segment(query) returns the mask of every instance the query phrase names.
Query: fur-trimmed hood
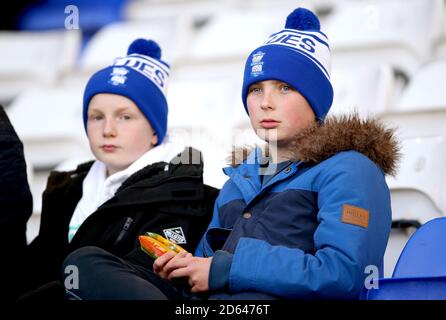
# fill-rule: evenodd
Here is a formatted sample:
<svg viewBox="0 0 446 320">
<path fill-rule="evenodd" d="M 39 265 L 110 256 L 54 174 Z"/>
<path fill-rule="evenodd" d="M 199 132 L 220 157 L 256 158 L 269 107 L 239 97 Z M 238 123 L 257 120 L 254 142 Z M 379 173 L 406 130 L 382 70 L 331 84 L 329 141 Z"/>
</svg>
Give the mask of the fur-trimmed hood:
<svg viewBox="0 0 446 320">
<path fill-rule="evenodd" d="M 361 153 L 366 156 L 380 167 L 386 175 L 395 175 L 397 170 L 397 166 L 400 156 L 400 147 L 395 137 L 393 129 L 386 128 L 376 119 L 371 118 L 363 120 L 356 114 L 353 115 L 333 116 L 326 118 L 323 123 L 318 123 L 306 129 L 297 135 L 290 144 L 290 159 L 294 161 L 302 161 L 308 163 L 319 163 L 341 151 L 354 150 Z M 235 147 L 229 159 L 230 166 L 237 166 L 243 162 L 254 148 L 252 147 Z"/>
</svg>

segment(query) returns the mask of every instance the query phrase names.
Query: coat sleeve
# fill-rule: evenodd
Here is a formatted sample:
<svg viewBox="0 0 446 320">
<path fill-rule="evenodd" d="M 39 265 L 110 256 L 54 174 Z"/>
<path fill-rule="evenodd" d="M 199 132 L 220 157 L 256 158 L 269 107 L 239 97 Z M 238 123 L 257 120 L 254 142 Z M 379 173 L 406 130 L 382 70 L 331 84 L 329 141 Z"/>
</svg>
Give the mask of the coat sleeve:
<svg viewBox="0 0 446 320">
<path fill-rule="evenodd" d="M 32 213 L 32 197 L 27 178 L 26 165 L 24 157 L 23 146 L 7 116 L 1 105 L 0 107 L 0 209 L 0 243 L 7 244 L 7 249 L 23 249 L 26 245 L 26 223 Z"/>
<path fill-rule="evenodd" d="M 0 278 L 2 294 L 0 295 L 9 299 L 14 299 L 25 292 L 34 280 L 34 269 L 30 272 L 30 263 L 27 246 L 26 229 L 27 222 L 32 213 L 32 197 L 28 183 L 22 143 L 17 135 L 2 106 L 0 106 L 0 249 L 2 262 L 0 264 Z"/>
<path fill-rule="evenodd" d="M 365 269 L 369 264 L 381 267 L 391 225 L 390 195 L 381 170 L 367 158 L 359 153 L 349 152 L 342 155 L 325 167 L 313 182 L 313 188 L 318 194 L 318 226 L 314 234 L 315 254 L 306 254 L 300 249 L 281 246 L 273 246 L 263 240 L 248 238 L 241 238 L 234 253 L 229 280 L 229 287 L 232 292 L 259 291 L 287 298 L 320 298 L 353 299 L 357 298 L 366 276 Z M 363 215 L 355 221 L 345 210 L 345 205 L 354 206 Z M 368 220 L 364 225 L 366 216 Z"/>
</svg>

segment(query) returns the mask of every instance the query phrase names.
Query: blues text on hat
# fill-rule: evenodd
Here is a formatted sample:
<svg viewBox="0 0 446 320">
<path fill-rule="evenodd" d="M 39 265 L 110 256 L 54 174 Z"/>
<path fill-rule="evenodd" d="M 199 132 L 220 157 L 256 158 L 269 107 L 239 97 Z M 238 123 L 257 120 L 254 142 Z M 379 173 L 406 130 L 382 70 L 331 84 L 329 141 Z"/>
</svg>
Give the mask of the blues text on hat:
<svg viewBox="0 0 446 320">
<path fill-rule="evenodd" d="M 265 45 L 278 45 L 290 48 L 304 55 L 315 63 L 329 80 L 330 76 L 329 77 L 330 70 L 330 51 L 328 41 L 323 33 L 319 32 L 305 31 L 300 31 L 289 29 L 285 29 L 276 33 L 272 34 L 264 44 Z"/>
<path fill-rule="evenodd" d="M 157 61 L 148 57 L 143 57 L 139 55 L 131 55 L 126 57 L 116 59 L 113 66 L 118 66 L 127 67 L 132 69 L 138 72 L 147 78 L 151 81 L 162 91 L 165 96 L 166 93 L 167 81 L 169 74 L 167 68 Z"/>
</svg>

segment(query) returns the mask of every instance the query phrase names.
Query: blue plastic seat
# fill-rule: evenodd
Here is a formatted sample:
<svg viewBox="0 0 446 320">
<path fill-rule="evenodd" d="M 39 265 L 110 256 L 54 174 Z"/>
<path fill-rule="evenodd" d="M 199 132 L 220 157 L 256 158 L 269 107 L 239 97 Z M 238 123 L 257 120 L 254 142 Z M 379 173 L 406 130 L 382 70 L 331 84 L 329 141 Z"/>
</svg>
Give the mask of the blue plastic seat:
<svg viewBox="0 0 446 320">
<path fill-rule="evenodd" d="M 387 278 L 379 280 L 379 289 L 363 289 L 360 299 L 363 300 L 446 300 L 446 276 L 441 277 L 425 277 L 403 278 Z"/>
<path fill-rule="evenodd" d="M 91 33 L 99 29 L 103 26 L 110 23 L 123 20 L 123 10 L 126 4 L 126 0 L 97 0 L 93 1 L 89 0 L 44 0 L 24 11 L 19 20 L 19 28 L 23 30 L 38 30 L 61 29 L 65 29 L 65 20 L 67 16 L 65 12 L 65 6 L 72 5 L 78 7 L 79 13 L 79 26 L 84 32 Z"/>
<path fill-rule="evenodd" d="M 446 217 L 430 220 L 414 233 L 407 243 L 402 252 L 395 267 L 392 278 L 379 279 L 379 289 L 363 289 L 359 299 L 368 300 L 419 300 L 446 299 L 446 252 L 445 248 L 446 240 Z"/>
</svg>

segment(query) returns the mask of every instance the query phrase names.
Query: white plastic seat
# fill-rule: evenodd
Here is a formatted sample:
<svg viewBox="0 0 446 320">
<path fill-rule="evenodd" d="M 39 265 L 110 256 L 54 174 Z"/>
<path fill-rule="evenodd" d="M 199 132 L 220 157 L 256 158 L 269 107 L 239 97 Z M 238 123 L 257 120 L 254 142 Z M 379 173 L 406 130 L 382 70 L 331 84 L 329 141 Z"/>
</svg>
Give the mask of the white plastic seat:
<svg viewBox="0 0 446 320">
<path fill-rule="evenodd" d="M 35 239 L 39 232 L 40 226 L 40 218 L 41 218 L 40 214 L 32 214 L 28 221 L 27 222 L 26 236 L 28 245 L 31 242 Z"/>
<path fill-rule="evenodd" d="M 237 103 L 241 103 L 241 86 L 243 65 L 244 61 L 239 61 L 234 63 L 194 64 L 188 64 L 172 69 L 172 77 L 169 84 L 168 94 L 169 110 L 169 127 L 201 127 L 214 132 L 221 143 L 225 143 L 230 137 L 221 133 L 227 131 L 233 126 L 234 120 L 234 112 Z"/>
<path fill-rule="evenodd" d="M 182 54 L 180 39 L 187 40 L 190 26 L 184 20 L 175 18 L 170 19 L 166 18 L 154 18 L 146 21 L 130 21 L 113 23 L 104 27 L 99 31 L 93 37 L 87 45 L 80 61 L 80 67 L 84 73 L 91 73 L 112 64 L 115 58 L 122 57 L 127 55 L 127 50 L 132 41 L 138 38 L 152 39 L 160 45 L 162 52 L 162 59 L 168 63 L 173 64 L 175 59 Z"/>
<path fill-rule="evenodd" d="M 441 59 L 446 59 L 446 35 L 441 39 L 436 46 L 434 55 L 435 55 L 436 58 Z"/>
<path fill-rule="evenodd" d="M 345 114 L 349 114 L 356 111 L 360 117 L 365 117 L 370 115 L 375 116 L 387 111 L 391 104 L 393 97 L 393 91 L 395 87 L 395 79 L 392 70 L 389 65 L 375 66 L 371 66 L 365 65 L 356 67 L 347 67 L 333 68 L 331 76 L 331 80 L 334 91 L 334 99 L 333 104 L 329 112 L 330 115 Z"/>
<path fill-rule="evenodd" d="M 53 88 L 39 87 L 28 90 L 17 97 L 8 109 L 8 114 L 18 134 L 23 141 L 26 157 L 36 170 L 48 169 L 56 167 L 60 163 L 69 158 L 90 154 L 82 119 L 82 104 L 83 86 L 78 87 L 57 87 Z"/>
<path fill-rule="evenodd" d="M 73 70 L 79 53 L 81 42 L 81 35 L 79 30 L 58 30 L 56 31 L 37 31 L 33 32 L 17 31 L 0 31 L 0 74 L 0 103 L 8 104 L 20 93 L 36 83 L 53 84 L 63 75 Z"/>
<path fill-rule="evenodd" d="M 346 1 L 341 3 L 327 20 L 325 26 L 326 33 L 330 39 L 333 56 L 339 64 L 360 65 L 375 63 L 381 64 L 387 62 L 410 77 L 418 68 L 422 64 L 430 59 L 432 48 L 439 31 L 441 19 L 441 13 L 444 5 L 442 0 L 414 0 L 410 1 L 398 0 L 365 0 L 363 1 Z"/>
<path fill-rule="evenodd" d="M 390 126 L 397 128 L 400 139 L 432 137 L 437 136 L 446 136 L 446 91 L 443 82 L 443 75 L 446 70 L 446 60 L 439 60 L 427 64 L 414 75 L 408 85 L 402 93 L 397 103 L 389 108 L 387 112 L 379 116 Z"/>
<path fill-rule="evenodd" d="M 446 214 L 446 205 L 444 195 L 446 178 L 445 167 L 446 148 L 445 144 L 446 130 L 446 101 L 443 86 L 444 62 L 439 61 L 428 64 L 417 72 L 412 78 L 408 86 L 403 92 L 399 101 L 388 112 L 379 116 L 389 125 L 396 128 L 398 135 L 403 144 L 401 166 L 397 178 L 387 178 L 391 192 L 393 217 L 394 221 L 417 221 L 422 224 L 431 219 Z M 390 278 L 397 260 L 413 229 L 392 229 L 389 241 L 384 258 L 385 276 Z"/>
<path fill-rule="evenodd" d="M 45 188 L 50 170 L 54 169 L 58 170 L 65 169 L 59 166 L 73 159 L 92 159 L 82 119 L 82 96 L 85 83 L 72 81 L 69 86 L 51 87 L 36 87 L 27 90 L 18 96 L 7 110 L 9 116 L 19 136 L 23 142 L 25 155 L 30 172 L 28 176 L 32 177 L 29 182 L 33 198 L 33 215 L 28 223 L 28 241 L 37 235 L 42 203 L 42 194 Z"/>
<path fill-rule="evenodd" d="M 444 76 L 446 73 L 446 59 L 444 60 L 432 61 L 421 68 L 412 78 L 407 88 L 402 93 L 401 97 L 398 102 L 392 110 L 395 112 L 421 112 L 438 110 L 442 110 L 446 111 L 446 92 L 444 82 Z"/>
<path fill-rule="evenodd" d="M 446 158 L 446 136 L 432 136 L 430 137 L 422 137 L 403 140 L 402 143 L 400 166 L 396 178 L 388 177 L 387 180 L 392 196 L 392 211 L 394 220 L 414 220 L 424 223 L 433 218 L 446 214 L 446 197 L 443 196 L 446 189 Z"/>
<path fill-rule="evenodd" d="M 187 16 L 193 19 L 205 19 L 209 16 L 230 7 L 233 7 L 233 2 L 228 2 L 199 0 L 189 1 L 191 0 L 167 1 L 165 0 L 157 1 L 138 0 L 140 1 L 131 1 L 126 7 L 124 14 L 127 21 L 141 21 L 158 17 L 158 18 L 163 17 L 172 18 L 172 16 L 183 17 Z"/>
<path fill-rule="evenodd" d="M 442 15 L 439 30 L 438 38 L 435 44 L 434 51 L 434 58 L 437 59 L 446 59 L 446 3 L 444 3 L 444 5 L 443 10 L 439 13 Z"/>
<path fill-rule="evenodd" d="M 444 195 L 446 188 L 446 149 L 446 135 L 440 136 L 421 137 L 402 140 L 402 156 L 397 176 L 386 178 L 391 193 L 392 219 L 395 223 L 421 225 L 432 219 L 446 215 L 446 199 Z M 415 229 L 411 228 L 394 228 L 391 232 L 384 259 L 384 276 L 390 277 L 398 258 L 407 241 Z"/>
<path fill-rule="evenodd" d="M 279 31 L 284 27 L 286 18 L 290 12 L 289 8 L 280 7 L 277 9 L 267 9 L 233 10 L 223 11 L 211 18 L 209 22 L 198 31 L 190 45 L 190 49 L 188 52 L 188 58 L 194 60 L 209 60 L 234 59 L 245 59 L 253 49 L 263 44 L 272 33 Z"/>
<path fill-rule="evenodd" d="M 241 95 L 239 93 L 241 72 L 242 68 L 239 63 L 231 64 L 212 64 L 182 65 L 173 70 L 169 85 L 168 94 L 169 111 L 168 126 L 172 132 L 182 137 L 185 144 L 193 146 L 202 151 L 205 163 L 204 175 L 205 183 L 221 188 L 226 178 L 221 169 L 225 164 L 225 160 L 229 154 L 232 146 L 232 129 L 235 122 L 234 112 Z"/>
<path fill-rule="evenodd" d="M 222 172 L 221 168 L 228 165 L 226 159 L 230 156 L 233 145 L 244 145 L 245 130 L 249 125 L 249 131 L 251 131 L 249 119 L 244 109 L 241 98 L 241 89 L 243 74 L 244 61 L 240 59 L 234 62 L 196 63 L 189 63 L 178 66 L 173 70 L 168 92 L 169 112 L 168 127 L 184 138 L 185 143 L 193 145 L 202 151 L 205 159 L 205 182 L 220 188 L 227 178 Z"/>
</svg>

